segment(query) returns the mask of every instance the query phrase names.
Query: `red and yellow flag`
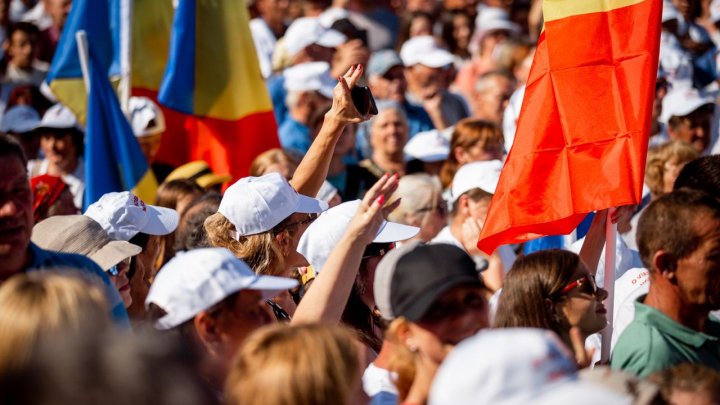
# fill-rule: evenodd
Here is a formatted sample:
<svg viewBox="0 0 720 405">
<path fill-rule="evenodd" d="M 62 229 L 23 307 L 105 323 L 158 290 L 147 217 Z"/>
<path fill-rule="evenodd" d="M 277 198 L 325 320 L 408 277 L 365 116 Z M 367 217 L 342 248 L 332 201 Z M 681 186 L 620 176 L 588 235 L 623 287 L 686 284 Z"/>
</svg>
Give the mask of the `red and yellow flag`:
<svg viewBox="0 0 720 405">
<path fill-rule="evenodd" d="M 592 211 L 640 202 L 658 62 L 662 0 L 543 0 L 545 26 L 538 43 L 519 117 L 515 140 L 504 167 L 477 247 L 490 254 L 498 245 L 522 242 L 542 236 L 568 234 Z"/>
</svg>

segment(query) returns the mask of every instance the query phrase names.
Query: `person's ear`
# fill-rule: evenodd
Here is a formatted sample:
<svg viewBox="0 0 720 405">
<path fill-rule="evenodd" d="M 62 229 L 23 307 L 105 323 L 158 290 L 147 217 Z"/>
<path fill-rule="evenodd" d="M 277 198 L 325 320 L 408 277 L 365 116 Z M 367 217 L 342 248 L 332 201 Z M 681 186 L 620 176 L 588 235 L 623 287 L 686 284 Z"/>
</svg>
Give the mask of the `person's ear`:
<svg viewBox="0 0 720 405">
<path fill-rule="evenodd" d="M 656 272 L 664 278 L 672 281 L 675 279 L 676 275 L 678 260 L 674 254 L 661 250 L 653 254 L 652 264 L 654 268 L 652 270 Z"/>
<path fill-rule="evenodd" d="M 471 216 L 470 209 L 470 197 L 466 194 L 460 196 L 456 204 L 460 204 L 457 206 L 459 207 L 459 211 L 463 216 L 467 218 Z"/>
<path fill-rule="evenodd" d="M 221 341 L 217 319 L 206 312 L 202 310 L 193 320 L 195 330 L 200 342 L 205 348 L 207 352 L 213 355 L 219 355 L 219 346 Z"/>
<path fill-rule="evenodd" d="M 275 235 L 275 240 L 277 244 L 280 249 L 281 254 L 285 257 L 289 255 L 291 247 L 291 240 L 290 235 L 287 229 Z"/>
</svg>

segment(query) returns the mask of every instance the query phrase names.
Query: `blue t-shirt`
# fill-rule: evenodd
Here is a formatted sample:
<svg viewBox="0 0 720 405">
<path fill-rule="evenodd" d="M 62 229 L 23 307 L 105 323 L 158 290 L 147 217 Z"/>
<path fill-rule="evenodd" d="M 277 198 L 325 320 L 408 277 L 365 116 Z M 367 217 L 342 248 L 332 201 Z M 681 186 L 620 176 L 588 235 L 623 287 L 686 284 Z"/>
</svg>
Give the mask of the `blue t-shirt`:
<svg viewBox="0 0 720 405">
<path fill-rule="evenodd" d="M 56 270 L 70 269 L 71 270 L 78 270 L 93 277 L 97 277 L 101 281 L 105 288 L 105 294 L 111 309 L 111 314 L 116 324 L 125 327 L 130 327 L 128 315 L 121 297 L 108 276 L 97 264 L 90 259 L 81 255 L 51 251 L 43 249 L 31 242 L 28 249 L 31 255 L 31 263 L 26 267 L 25 271 Z"/>
<path fill-rule="evenodd" d="M 278 130 L 280 142 L 282 147 L 291 151 L 299 153 L 301 155 L 305 155 L 309 149 L 311 144 L 310 129 L 301 123 L 288 116 Z"/>
<path fill-rule="evenodd" d="M 286 99 L 287 93 L 284 86 L 285 79 L 283 75 L 279 74 L 270 77 L 266 82 L 271 99 L 276 120 L 278 127 L 280 127 L 288 117 L 288 110 L 286 104 Z"/>
</svg>

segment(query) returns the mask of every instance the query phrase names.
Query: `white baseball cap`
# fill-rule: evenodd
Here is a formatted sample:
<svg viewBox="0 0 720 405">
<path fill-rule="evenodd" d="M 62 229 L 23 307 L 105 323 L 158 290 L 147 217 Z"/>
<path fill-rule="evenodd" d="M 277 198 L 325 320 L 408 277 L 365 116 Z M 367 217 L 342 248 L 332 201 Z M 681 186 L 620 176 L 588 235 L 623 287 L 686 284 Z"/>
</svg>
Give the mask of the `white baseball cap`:
<svg viewBox="0 0 720 405">
<path fill-rule="evenodd" d="M 130 192 L 112 192 L 104 195 L 97 201 L 89 206 L 84 214 L 98 222 L 113 239 L 120 240 L 129 240 L 140 232 L 152 235 L 166 235 L 174 231 L 177 227 L 179 219 L 178 213 L 173 209 L 145 204 L 141 199 Z"/>
<path fill-rule="evenodd" d="M 672 116 L 685 116 L 693 112 L 704 105 L 715 103 L 713 97 L 700 92 L 692 87 L 673 87 L 664 98 L 662 104 L 661 122 L 667 123 Z"/>
<path fill-rule="evenodd" d="M 359 207 L 361 200 L 355 200 L 340 204 L 328 210 L 318 217 L 306 230 L 301 237 L 298 246 L 297 251 L 303 255 L 313 267 L 316 272 L 320 272 L 331 253 L 346 231 L 349 224 Z M 384 221 L 372 243 L 388 243 L 406 240 L 412 238 L 419 232 L 419 228 L 392 222 Z"/>
<path fill-rule="evenodd" d="M 294 213 L 320 213 L 328 208 L 328 204 L 319 200 L 299 194 L 280 173 L 270 173 L 259 177 L 246 177 L 241 179 L 228 188 L 224 194 L 219 207 L 218 212 L 225 216 L 236 228 L 237 238 L 269 231 L 285 219 Z"/>
<path fill-rule="evenodd" d="M 508 13 L 503 9 L 495 7 L 483 7 L 478 13 L 475 22 L 475 31 L 469 45 L 471 52 L 475 53 L 479 51 L 480 41 L 489 33 L 495 31 L 507 31 L 512 35 L 517 35 L 520 31 L 520 27 L 515 23 L 511 21 Z"/>
<path fill-rule="evenodd" d="M 435 39 L 435 38 L 429 35 L 412 37 L 404 43 L 400 51 L 400 56 L 405 66 L 412 66 L 418 64 L 433 68 L 440 68 L 452 64 L 454 60 L 453 54 L 441 47 Z"/>
<path fill-rule="evenodd" d="M 337 82 L 330 76 L 330 65 L 325 62 L 309 62 L 296 65 L 287 69 L 283 72 L 285 89 L 289 92 L 298 91 L 317 91 L 325 97 L 331 99 L 333 98 L 333 89 Z"/>
<path fill-rule="evenodd" d="M 0 131 L 7 133 L 12 133 L 21 134 L 33 131 L 41 121 L 38 112 L 32 107 L 25 105 L 17 105 L 10 108 L 4 113 L 0 127 Z"/>
<path fill-rule="evenodd" d="M 69 109 L 62 104 L 58 103 L 49 108 L 44 115 L 41 121 L 35 129 L 76 129 L 81 130 L 81 129 L 75 116 Z"/>
<path fill-rule="evenodd" d="M 131 126 L 136 137 L 144 137 L 159 134 L 165 131 L 166 127 L 164 116 L 159 106 L 147 97 L 130 97 L 128 104 Z"/>
<path fill-rule="evenodd" d="M 209 308 L 235 293 L 242 290 L 262 290 L 265 298 L 273 297 L 280 291 L 297 287 L 298 281 L 289 278 L 269 276 L 261 276 L 254 273 L 246 263 L 236 257 L 225 248 L 201 248 L 178 254 L 165 265 L 157 275 L 150 288 L 145 303 L 146 309 L 154 303 L 167 313 L 155 322 L 155 328 L 164 330 L 173 328 L 191 319 L 200 312 Z"/>
<path fill-rule="evenodd" d="M 450 142 L 439 130 L 431 130 L 418 133 L 410 139 L 404 148 L 405 155 L 411 159 L 418 159 L 424 162 L 436 162 L 446 160 L 449 154 L 450 148 Z"/>
<path fill-rule="evenodd" d="M 457 200 L 461 195 L 473 189 L 478 188 L 491 194 L 494 194 L 499 180 L 503 165 L 500 160 L 491 160 L 489 161 L 479 161 L 466 164 L 460 167 L 454 176 L 451 189 L 451 195 L 453 201 Z"/>
<path fill-rule="evenodd" d="M 325 179 L 316 197 L 318 199 L 324 201 L 329 204 L 330 202 L 339 192 L 337 188 Z"/>
<path fill-rule="evenodd" d="M 295 20 L 288 28 L 283 38 L 284 48 L 288 56 L 293 56 L 308 46 L 315 44 L 329 48 L 334 48 L 342 44 L 347 40 L 346 36 L 336 30 L 323 27 L 319 19 L 315 17 L 302 17 Z"/>
<path fill-rule="evenodd" d="M 459 344 L 444 360 L 437 373 L 431 387 L 429 398 L 429 405 L 498 404 L 549 404 L 584 403 L 601 405 L 608 404 L 632 404 L 632 398 L 587 382 L 580 381 L 577 376 L 575 363 L 571 354 L 552 331 L 541 329 L 519 328 L 506 328 L 483 331 Z"/>
</svg>

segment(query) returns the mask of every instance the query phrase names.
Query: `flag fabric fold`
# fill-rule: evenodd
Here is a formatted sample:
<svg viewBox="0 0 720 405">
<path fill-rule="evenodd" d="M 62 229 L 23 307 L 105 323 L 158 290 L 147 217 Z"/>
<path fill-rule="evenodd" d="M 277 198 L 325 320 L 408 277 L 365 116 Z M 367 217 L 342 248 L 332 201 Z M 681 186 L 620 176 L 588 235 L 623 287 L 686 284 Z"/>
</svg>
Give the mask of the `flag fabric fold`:
<svg viewBox="0 0 720 405">
<path fill-rule="evenodd" d="M 230 172 L 235 179 L 246 176 L 252 159 L 259 154 L 271 148 L 279 147 L 276 125 L 268 92 L 261 74 L 249 26 L 249 19 L 245 3 L 234 0 L 201 1 L 193 0 L 180 0 L 174 18 L 169 57 L 158 97 L 161 104 L 186 115 L 183 134 L 177 133 L 168 134 L 163 142 L 158 159 L 170 163 L 180 163 L 178 157 L 185 161 L 201 159 L 207 161 L 215 172 Z"/>
<path fill-rule="evenodd" d="M 106 67 L 105 75 L 119 80 L 120 72 L 119 50 L 120 46 L 120 13 L 119 0 L 74 0 L 45 81 L 55 98 L 73 112 L 81 123 L 86 123 L 87 95 L 84 84 L 75 35 L 79 31 L 85 31 L 94 43 L 98 44 L 95 57 Z"/>
<path fill-rule="evenodd" d="M 122 111 L 116 94 L 106 74 L 107 68 L 95 51 L 101 47 L 89 36 L 89 77 L 90 89 L 87 102 L 86 148 L 85 152 L 86 184 L 84 203 L 86 207 L 96 201 L 103 195 L 109 192 L 131 190 L 142 199 L 146 201 L 155 201 L 157 186 L 157 182 L 141 150 L 130 125 Z"/>
<path fill-rule="evenodd" d="M 662 2 L 654 0 L 544 0 L 545 26 L 538 43 L 518 121 L 515 140 L 504 167 L 478 243 L 480 249 L 489 253 L 502 244 L 522 242 L 542 236 L 571 233 L 589 212 L 610 207 L 638 203 L 642 197 L 642 188 L 658 60 L 660 25 Z"/>
</svg>

